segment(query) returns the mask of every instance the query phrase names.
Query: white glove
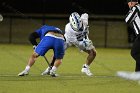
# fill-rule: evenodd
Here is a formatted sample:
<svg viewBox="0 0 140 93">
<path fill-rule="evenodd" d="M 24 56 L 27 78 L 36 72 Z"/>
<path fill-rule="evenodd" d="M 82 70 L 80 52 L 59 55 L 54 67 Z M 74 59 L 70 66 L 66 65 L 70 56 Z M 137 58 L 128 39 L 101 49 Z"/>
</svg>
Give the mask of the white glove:
<svg viewBox="0 0 140 93">
<path fill-rule="evenodd" d="M 89 17 L 87 13 L 83 13 L 81 16 L 81 20 L 82 19 L 88 20 Z"/>
<path fill-rule="evenodd" d="M 88 18 L 89 18 L 87 13 L 85 13 L 81 15 L 81 18 L 83 22 L 84 27 L 87 27 L 88 25 Z"/>
<path fill-rule="evenodd" d="M 87 47 L 91 45 L 92 45 L 92 41 L 88 39 L 85 39 L 83 42 L 83 46 Z"/>
<path fill-rule="evenodd" d="M 87 39 L 86 39 L 82 41 L 80 41 L 78 47 L 79 45 L 80 50 L 85 50 L 83 49 L 90 50 L 94 48 L 94 47 L 91 40 Z"/>
<path fill-rule="evenodd" d="M 37 46 L 35 44 L 33 47 L 34 51 L 35 50 Z"/>
</svg>

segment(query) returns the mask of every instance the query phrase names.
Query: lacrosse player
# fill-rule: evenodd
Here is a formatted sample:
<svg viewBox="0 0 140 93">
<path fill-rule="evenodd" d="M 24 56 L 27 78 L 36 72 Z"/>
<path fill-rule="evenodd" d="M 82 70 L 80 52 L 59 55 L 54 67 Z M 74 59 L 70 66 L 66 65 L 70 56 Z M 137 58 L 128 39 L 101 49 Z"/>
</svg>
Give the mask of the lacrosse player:
<svg viewBox="0 0 140 93">
<path fill-rule="evenodd" d="M 138 0 L 127 0 L 128 5 L 130 9 L 125 19 L 125 20 L 128 25 L 129 26 L 133 28 L 136 35 L 136 38 L 133 44 L 131 51 L 131 55 L 134 59 L 136 62 L 135 72 L 131 72 L 133 73 L 123 71 L 117 72 L 117 75 L 124 78 L 132 80 L 140 80 L 140 3 L 139 5 Z"/>
<path fill-rule="evenodd" d="M 89 32 L 88 27 L 89 29 L 88 22 L 88 14 L 86 13 L 82 14 L 80 18 L 80 16 L 77 12 L 73 12 L 70 16 L 69 18 L 69 22 L 65 27 L 65 32 L 64 37 L 65 35 L 65 41 L 66 39 L 64 46 L 65 44 L 65 49 L 66 49 L 71 46 L 74 45 L 80 49 L 80 50 L 85 52 L 88 53 L 88 56 L 86 60 L 85 65 L 84 63 L 81 71 L 81 72 L 87 74 L 85 75 L 91 76 L 93 75 L 90 71 L 89 67 L 92 62 L 94 59 L 96 55 L 96 51 L 94 46 L 93 45 L 91 40 L 89 40 L 88 36 Z M 49 74 L 51 67 L 48 67 L 42 74 L 42 75 L 46 75 Z M 52 61 L 51 65 L 52 65 L 54 61 Z M 56 58 L 52 59 L 55 60 L 55 59 Z"/>
<path fill-rule="evenodd" d="M 29 37 L 30 42 L 34 45 L 35 46 L 33 46 L 35 50 L 34 51 L 30 58 L 29 59 L 28 63 L 25 69 L 26 70 L 24 70 L 20 73 L 17 75 L 20 76 L 28 75 L 29 71 L 31 67 L 35 62 L 38 57 L 40 56 L 44 56 L 46 52 L 50 49 L 53 49 L 54 53 L 55 61 L 52 68 L 51 69 L 49 74 L 54 77 L 56 77 L 57 76 L 56 71 L 60 64 L 61 64 L 64 54 L 64 38 L 62 32 L 59 28 L 52 26 L 45 25 L 43 26 L 39 29 L 32 33 L 31 34 Z M 36 39 L 36 38 L 40 38 L 41 40 L 39 44 L 37 44 Z"/>
<path fill-rule="evenodd" d="M 73 12 L 70 16 L 69 18 L 69 22 L 70 23 L 66 24 L 65 29 L 65 33 L 64 35 L 66 39 L 66 43 L 65 48 L 67 48 L 73 45 L 74 45 L 80 49 L 82 51 L 83 51 L 88 54 L 88 56 L 86 60 L 85 64 L 83 64 L 83 66 L 81 70 L 81 72 L 87 74 L 85 75 L 91 76 L 93 75 L 90 70 L 89 67 L 92 62 L 94 59 L 96 55 L 96 51 L 94 46 L 93 46 L 92 42 L 88 37 L 89 32 L 88 27 L 89 29 L 88 22 L 88 15 L 89 14 L 85 13 L 80 16 L 77 12 Z"/>
</svg>

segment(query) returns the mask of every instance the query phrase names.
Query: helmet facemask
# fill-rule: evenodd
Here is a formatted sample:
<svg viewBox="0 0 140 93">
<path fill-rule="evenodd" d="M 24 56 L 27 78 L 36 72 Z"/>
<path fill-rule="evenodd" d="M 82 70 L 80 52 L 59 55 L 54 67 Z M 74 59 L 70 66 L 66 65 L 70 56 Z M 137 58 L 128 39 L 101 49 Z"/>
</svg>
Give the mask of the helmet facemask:
<svg viewBox="0 0 140 93">
<path fill-rule="evenodd" d="M 70 16 L 69 18 L 70 24 L 73 30 L 75 31 L 79 31 L 79 30 L 82 26 L 82 22 L 80 16 L 77 12 L 73 12 Z"/>
</svg>

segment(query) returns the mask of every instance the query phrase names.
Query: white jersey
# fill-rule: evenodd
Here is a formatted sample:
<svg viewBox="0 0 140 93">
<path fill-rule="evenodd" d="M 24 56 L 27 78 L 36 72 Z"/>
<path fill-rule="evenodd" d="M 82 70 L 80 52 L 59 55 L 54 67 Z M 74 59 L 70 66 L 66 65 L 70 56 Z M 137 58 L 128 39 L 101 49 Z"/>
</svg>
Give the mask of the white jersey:
<svg viewBox="0 0 140 93">
<path fill-rule="evenodd" d="M 66 48 L 72 45 L 74 45 L 78 47 L 80 47 L 79 44 L 79 43 L 85 39 L 89 38 L 88 37 L 89 32 L 88 29 L 88 14 L 84 13 L 86 14 L 82 14 L 81 18 L 83 25 L 83 27 L 78 31 L 74 31 L 71 26 L 70 23 L 66 24 L 65 28 L 65 32 L 64 37 L 65 35 L 67 45 Z"/>
<path fill-rule="evenodd" d="M 69 22 L 65 27 L 65 35 L 64 35 L 68 42 L 69 41 L 75 43 L 79 41 L 83 41 L 81 40 L 85 39 L 86 35 L 87 37 L 88 31 L 83 31 L 85 30 L 78 31 L 78 32 L 73 30 Z"/>
</svg>

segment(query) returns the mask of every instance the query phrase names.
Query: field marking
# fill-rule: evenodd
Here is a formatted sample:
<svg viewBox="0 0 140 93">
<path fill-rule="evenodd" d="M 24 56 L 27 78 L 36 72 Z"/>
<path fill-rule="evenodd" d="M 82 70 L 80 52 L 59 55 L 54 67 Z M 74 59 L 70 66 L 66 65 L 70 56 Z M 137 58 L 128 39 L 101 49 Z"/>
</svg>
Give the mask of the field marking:
<svg viewBox="0 0 140 93">
<path fill-rule="evenodd" d="M 118 76 L 115 76 L 111 75 L 113 76 L 109 75 L 111 76 L 105 75 L 96 75 L 92 76 L 80 75 L 61 75 L 57 77 L 62 78 L 60 77 L 64 78 L 63 77 L 70 78 L 74 77 L 72 78 L 80 78 L 84 77 L 91 78 L 113 78 Z M 17 75 L 11 74 L 7 75 L 9 74 L 5 75 L 7 74 L 2 74 L 4 75 L 0 75 L 0 77 L 22 77 Z M 41 76 L 42 75 L 33 74 L 32 75 L 28 75 L 29 78 L 29 76 L 32 77 L 51 77 L 49 75 Z M 24 77 L 28 77 L 26 76 L 21 76 Z"/>
</svg>

